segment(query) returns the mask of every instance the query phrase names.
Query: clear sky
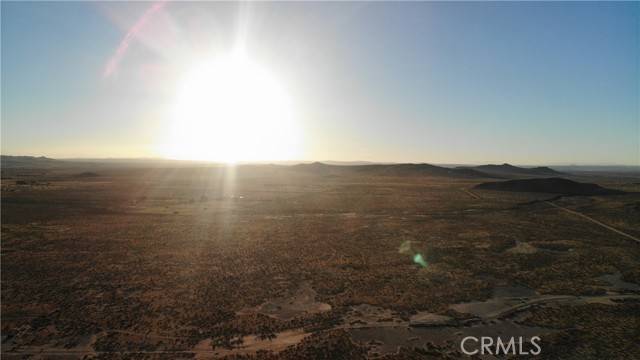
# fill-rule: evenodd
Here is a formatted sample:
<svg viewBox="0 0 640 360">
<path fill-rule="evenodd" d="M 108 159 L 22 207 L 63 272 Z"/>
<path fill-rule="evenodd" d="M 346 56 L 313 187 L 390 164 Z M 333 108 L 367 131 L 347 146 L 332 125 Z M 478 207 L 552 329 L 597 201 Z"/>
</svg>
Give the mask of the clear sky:
<svg viewBox="0 0 640 360">
<path fill-rule="evenodd" d="M 256 153 L 269 154 L 269 146 L 287 144 L 295 148 L 283 157 L 304 160 L 355 160 L 446 163 L 587 164 L 640 164 L 640 3 L 253 3 L 49 2 L 15 3 L 2 1 L 2 154 L 60 157 L 170 157 L 166 143 L 172 141 L 174 154 L 213 153 L 221 150 L 216 144 L 239 144 L 252 150 L 244 152 L 235 147 L 236 160 L 252 160 Z M 240 46 L 246 59 L 263 70 L 286 96 L 286 109 L 295 129 L 295 139 L 284 138 L 280 119 L 284 107 L 273 110 L 263 102 L 273 99 L 274 87 L 243 78 L 238 92 L 252 91 L 242 106 L 255 112 L 205 109 L 203 104 L 233 103 L 237 98 L 206 83 L 219 81 L 214 75 L 196 75 L 199 81 L 185 82 L 197 64 L 214 63 Z M 238 126 L 202 124 L 203 118 L 230 115 L 231 120 L 266 113 L 252 124 L 237 119 Z M 218 73 L 245 72 L 246 67 L 216 67 Z M 211 135 L 211 148 L 203 150 L 202 140 L 212 133 L 224 133 L 220 136 Z M 200 112 L 175 111 L 177 101 Z M 190 130 L 176 138 L 176 126 Z M 193 145 L 190 153 L 179 148 Z"/>
</svg>

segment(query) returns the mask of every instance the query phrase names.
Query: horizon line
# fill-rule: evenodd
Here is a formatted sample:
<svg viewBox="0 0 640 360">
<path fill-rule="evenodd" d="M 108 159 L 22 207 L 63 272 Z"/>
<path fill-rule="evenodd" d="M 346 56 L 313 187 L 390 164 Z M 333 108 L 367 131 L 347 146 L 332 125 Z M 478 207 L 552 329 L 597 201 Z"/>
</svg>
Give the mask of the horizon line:
<svg viewBox="0 0 640 360">
<path fill-rule="evenodd" d="M 52 157 L 44 155 L 18 155 L 0 154 L 2 157 L 21 157 L 44 158 L 62 161 L 158 161 L 187 162 L 216 165 L 245 165 L 292 164 L 323 163 L 329 165 L 363 165 L 367 164 L 376 165 L 423 164 L 461 166 L 502 165 L 527 166 L 559 166 L 568 167 L 575 166 L 586 167 L 590 166 L 597 167 L 640 167 L 640 164 L 601 163 L 521 163 L 500 161 L 466 162 L 439 162 L 417 161 L 385 161 L 363 160 L 305 160 L 301 159 L 283 160 L 261 160 L 237 161 L 229 163 L 221 161 L 189 159 L 174 159 L 162 157 Z"/>
</svg>

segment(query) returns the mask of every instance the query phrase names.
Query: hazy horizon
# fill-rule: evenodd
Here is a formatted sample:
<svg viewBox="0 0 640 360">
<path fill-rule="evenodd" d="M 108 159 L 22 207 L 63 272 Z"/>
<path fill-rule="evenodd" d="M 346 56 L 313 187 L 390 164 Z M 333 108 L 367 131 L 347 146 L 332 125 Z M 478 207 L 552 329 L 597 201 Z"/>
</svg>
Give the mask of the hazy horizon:
<svg viewBox="0 0 640 360">
<path fill-rule="evenodd" d="M 67 161 L 95 162 L 110 161 L 116 162 L 139 161 L 168 161 L 187 162 L 206 163 L 214 165 L 266 165 L 270 164 L 279 165 L 291 165 L 317 162 L 332 165 L 390 164 L 428 164 L 447 167 L 460 166 L 503 165 L 509 165 L 525 167 L 541 167 L 545 166 L 554 167 L 598 167 L 640 168 L 640 165 L 633 164 L 603 163 L 522 163 L 496 162 L 450 163 L 423 161 L 394 161 L 348 160 L 316 159 L 307 159 L 273 160 L 237 161 L 231 164 L 213 160 L 200 160 L 174 159 L 159 157 L 52 157 L 44 155 L 24 155 L 2 154 L 2 156 L 29 157 L 37 158 L 42 157 L 54 160 Z"/>
<path fill-rule="evenodd" d="M 2 2 L 2 154 L 74 158 L 174 158 L 219 162 L 344 161 L 451 164 L 590 165 L 638 166 L 640 162 L 640 46 L 640 3 L 193 3 L 146 2 L 26 3 Z"/>
</svg>

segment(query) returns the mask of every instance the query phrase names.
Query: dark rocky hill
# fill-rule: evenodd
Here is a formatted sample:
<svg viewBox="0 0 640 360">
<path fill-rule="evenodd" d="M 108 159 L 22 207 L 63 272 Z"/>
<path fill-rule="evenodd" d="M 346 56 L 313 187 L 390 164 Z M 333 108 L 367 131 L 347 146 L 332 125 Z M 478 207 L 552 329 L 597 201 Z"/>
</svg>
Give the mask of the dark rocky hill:
<svg viewBox="0 0 640 360">
<path fill-rule="evenodd" d="M 520 167 L 512 165 L 506 163 L 501 165 L 495 165 L 493 164 L 477 166 L 472 168 L 473 169 L 486 173 L 497 175 L 506 176 L 554 176 L 562 175 L 562 173 L 548 167 L 538 167 L 528 168 Z"/>
<path fill-rule="evenodd" d="M 508 191 L 515 192 L 524 192 L 543 193 L 569 195 L 609 195 L 624 194 L 625 192 L 617 190 L 604 188 L 596 184 L 590 183 L 582 183 L 562 178 L 535 178 L 533 179 L 520 179 L 497 182 L 491 182 L 479 184 L 474 188 L 484 190 Z"/>
<path fill-rule="evenodd" d="M 331 165 L 318 162 L 307 164 L 300 164 L 290 167 L 294 170 L 317 174 L 358 174 L 369 175 L 392 176 L 435 176 L 465 178 L 502 178 L 502 177 L 485 173 L 481 171 L 471 168 L 449 168 L 423 163 L 415 164 L 411 163 L 399 164 L 385 164 L 351 165 L 346 166 L 336 165 Z"/>
</svg>

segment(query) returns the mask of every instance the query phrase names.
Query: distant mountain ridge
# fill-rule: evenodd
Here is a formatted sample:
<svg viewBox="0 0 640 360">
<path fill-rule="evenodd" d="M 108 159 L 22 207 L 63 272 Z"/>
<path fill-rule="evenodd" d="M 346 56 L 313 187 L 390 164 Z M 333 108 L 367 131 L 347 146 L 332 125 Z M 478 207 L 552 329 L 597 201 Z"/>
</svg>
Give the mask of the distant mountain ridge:
<svg viewBox="0 0 640 360">
<path fill-rule="evenodd" d="M 37 157 L 35 156 L 20 156 L 0 155 L 0 163 L 3 168 L 46 168 L 51 167 L 64 162 L 50 158 L 42 156 Z"/>
<path fill-rule="evenodd" d="M 497 165 L 463 166 L 451 167 L 422 163 L 378 163 L 356 162 L 313 162 L 311 163 L 298 163 L 294 165 L 278 165 L 298 171 L 319 174 L 364 174 L 388 176 L 432 176 L 462 178 L 488 178 L 503 179 L 525 177 L 546 177 L 563 175 L 564 174 L 548 167 L 538 167 L 528 168 L 515 166 L 508 164 Z M 61 160 L 40 156 L 18 156 L 2 155 L 1 160 L 2 168 L 34 168 L 53 168 L 86 166 L 86 165 L 118 167 L 123 166 L 221 166 L 221 164 L 202 162 L 156 159 L 65 159 Z M 259 165 L 247 163 L 236 165 L 241 166 Z"/>
</svg>

